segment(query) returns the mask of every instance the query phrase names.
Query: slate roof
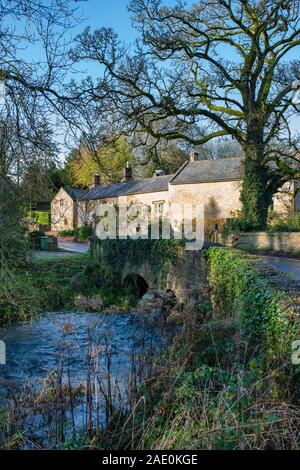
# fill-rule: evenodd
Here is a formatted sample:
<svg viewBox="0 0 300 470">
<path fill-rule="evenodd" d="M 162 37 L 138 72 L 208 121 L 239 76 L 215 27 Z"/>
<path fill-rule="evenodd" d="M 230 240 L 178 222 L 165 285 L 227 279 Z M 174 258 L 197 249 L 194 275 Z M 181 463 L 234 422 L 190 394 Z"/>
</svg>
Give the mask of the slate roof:
<svg viewBox="0 0 300 470">
<path fill-rule="evenodd" d="M 243 160 L 240 158 L 227 158 L 229 159 L 209 160 L 189 161 L 185 162 L 170 181 L 171 184 L 184 184 L 229 181 L 233 181 L 242 179 L 244 175 L 244 171 Z"/>
<path fill-rule="evenodd" d="M 113 183 L 106 185 L 100 185 L 93 188 L 84 194 L 79 200 L 89 200 L 104 199 L 113 197 L 156 192 L 164 191 L 168 191 L 168 184 L 173 175 L 165 175 L 163 176 L 157 176 L 152 178 L 148 178 L 143 180 L 133 180 L 128 182 L 118 183 Z"/>
<path fill-rule="evenodd" d="M 85 189 L 80 189 L 68 188 L 64 188 L 64 189 L 67 193 L 72 199 L 72 200 L 77 201 L 89 190 Z"/>
<path fill-rule="evenodd" d="M 211 160 L 186 161 L 174 175 L 169 175 L 157 176 L 141 180 L 133 180 L 128 182 L 116 183 L 112 183 L 105 185 L 98 185 L 90 189 L 84 190 L 69 188 L 64 188 L 73 200 L 89 201 L 91 200 L 106 199 L 114 197 L 165 191 L 168 191 L 168 184 L 185 184 L 242 180 L 244 173 L 243 159 L 239 158 L 227 158 L 229 159 Z"/>
</svg>

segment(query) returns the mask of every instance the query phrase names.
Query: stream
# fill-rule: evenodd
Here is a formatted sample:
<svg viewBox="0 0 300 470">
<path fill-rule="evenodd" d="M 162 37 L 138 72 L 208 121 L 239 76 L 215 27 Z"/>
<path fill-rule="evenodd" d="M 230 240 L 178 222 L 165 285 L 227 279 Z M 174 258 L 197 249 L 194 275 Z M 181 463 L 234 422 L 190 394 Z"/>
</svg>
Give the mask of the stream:
<svg viewBox="0 0 300 470">
<path fill-rule="evenodd" d="M 52 438 L 55 434 L 55 443 L 59 441 L 57 434 L 58 420 L 49 422 L 49 415 L 53 416 L 54 407 L 52 402 L 45 422 L 43 414 L 36 404 L 36 396 L 40 394 L 39 402 L 46 406 L 47 398 L 59 383 L 62 391 L 65 383 L 72 388 L 72 433 L 86 422 L 86 392 L 89 381 L 99 388 L 97 393 L 93 389 L 93 397 L 96 393 L 97 402 L 91 405 L 92 420 L 96 420 L 103 427 L 107 418 L 105 411 L 105 400 L 99 405 L 101 394 L 105 399 L 105 393 L 113 393 L 113 400 L 118 401 L 119 406 L 126 406 L 128 384 L 134 363 L 135 372 L 140 366 L 140 378 L 146 373 L 142 366 L 141 355 L 160 351 L 168 336 L 162 333 L 160 328 L 146 325 L 140 317 L 129 314 L 77 313 L 73 312 L 67 313 L 56 312 L 44 314 L 28 322 L 19 323 L 0 329 L 0 340 L 4 341 L 6 346 L 6 365 L 0 365 L 0 408 L 10 406 L 13 410 L 13 415 L 16 422 L 22 421 L 25 435 L 33 433 L 36 439 L 49 441 L 49 430 L 52 425 Z M 60 393 L 60 409 L 64 420 L 70 418 L 69 402 Z M 63 430 L 65 439 L 71 432 L 71 427 L 67 424 Z M 83 398 L 75 401 L 76 391 L 81 388 Z M 32 438 L 23 446 L 31 448 Z"/>
</svg>

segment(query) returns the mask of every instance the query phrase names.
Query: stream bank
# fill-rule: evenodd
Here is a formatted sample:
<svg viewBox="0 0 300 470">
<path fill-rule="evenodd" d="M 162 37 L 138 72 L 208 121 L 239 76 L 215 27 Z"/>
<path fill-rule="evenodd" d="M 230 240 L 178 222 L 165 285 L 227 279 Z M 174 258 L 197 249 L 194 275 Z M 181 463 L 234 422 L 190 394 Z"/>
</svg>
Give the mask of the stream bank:
<svg viewBox="0 0 300 470">
<path fill-rule="evenodd" d="M 44 423 L 51 431 L 52 445 L 57 448 L 134 449 L 299 449 L 300 404 L 299 385 L 299 367 L 291 361 L 291 344 L 297 332 L 297 319 L 299 315 L 299 284 L 281 276 L 271 268 L 263 269 L 258 259 L 235 250 L 212 248 L 206 253 L 209 275 L 207 279 L 191 276 L 194 282 L 182 293 L 189 298 L 189 302 L 176 303 L 166 315 L 156 315 L 152 304 L 166 296 L 172 300 L 171 292 L 148 291 L 136 307 L 133 319 L 143 325 L 143 330 L 151 331 L 146 321 L 152 318 L 153 328 L 159 327 L 159 345 L 166 336 L 171 319 L 181 326 L 176 329 L 172 326 L 169 341 L 157 349 L 155 342 L 141 337 L 140 349 L 132 349 L 129 378 L 125 402 L 120 402 L 113 375 L 107 372 L 98 380 L 99 364 L 98 355 L 104 354 L 106 367 L 113 371 L 111 354 L 89 341 L 84 386 L 69 386 L 69 381 L 63 382 L 61 371 L 47 378 L 40 394 L 32 396 L 28 388 L 15 409 L 22 410 L 18 418 L 25 427 L 23 403 L 29 404 L 38 412 L 41 407 L 49 406 L 50 413 L 46 414 Z M 25 432 L 4 441 L 7 448 L 40 448 L 48 445 L 37 436 L 28 443 Z M 84 396 L 82 432 L 76 432 L 77 423 L 74 408 Z M 104 401 L 105 426 L 96 412 L 100 395 Z M 53 415 L 57 424 L 49 427 Z M 178 274 L 175 280 L 185 273 L 182 269 Z M 7 423 L 3 426 L 2 435 L 7 427 Z M 13 414 L 10 423 L 15 423 Z M 160 326 L 158 319 L 164 320 Z M 67 325 L 66 331 L 73 329 Z"/>
</svg>

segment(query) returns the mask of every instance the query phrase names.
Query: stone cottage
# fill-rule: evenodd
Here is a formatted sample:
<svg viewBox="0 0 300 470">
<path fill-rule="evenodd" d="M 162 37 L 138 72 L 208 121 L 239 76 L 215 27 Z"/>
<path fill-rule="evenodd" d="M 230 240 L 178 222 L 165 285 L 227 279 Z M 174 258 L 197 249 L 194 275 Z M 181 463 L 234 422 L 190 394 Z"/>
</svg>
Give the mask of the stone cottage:
<svg viewBox="0 0 300 470">
<path fill-rule="evenodd" d="M 58 192 L 54 198 L 51 203 L 51 229 L 53 232 L 57 232 L 65 230 L 70 230 L 82 225 L 82 221 L 79 217 L 78 208 L 78 202 L 82 196 L 86 193 L 86 190 L 82 190 L 70 188 L 61 188 Z"/>
<path fill-rule="evenodd" d="M 154 177 L 136 181 L 132 177 L 132 168 L 126 167 L 123 182 L 100 185 L 99 176 L 95 176 L 92 187 L 88 190 L 61 189 L 52 202 L 52 230 L 56 232 L 68 228 L 75 228 L 85 224 L 92 223 L 93 217 L 100 203 L 107 203 L 117 206 L 123 204 L 140 204 L 148 207 L 150 211 L 162 212 L 164 206 L 173 203 L 200 203 L 204 205 L 205 213 L 205 239 L 214 239 L 216 229 L 220 230 L 227 219 L 232 218 L 241 207 L 240 194 L 243 181 L 244 167 L 242 158 L 232 158 L 216 160 L 200 160 L 198 153 L 192 153 L 191 158 L 182 165 L 174 175 L 164 175 L 161 171 L 157 171 Z M 291 204 L 291 194 L 294 195 L 294 184 L 292 183 L 287 187 L 282 189 L 282 194 L 274 196 L 273 207 L 274 211 L 281 213 L 286 212 L 288 203 Z M 294 200 L 298 210 L 298 195 Z"/>
</svg>

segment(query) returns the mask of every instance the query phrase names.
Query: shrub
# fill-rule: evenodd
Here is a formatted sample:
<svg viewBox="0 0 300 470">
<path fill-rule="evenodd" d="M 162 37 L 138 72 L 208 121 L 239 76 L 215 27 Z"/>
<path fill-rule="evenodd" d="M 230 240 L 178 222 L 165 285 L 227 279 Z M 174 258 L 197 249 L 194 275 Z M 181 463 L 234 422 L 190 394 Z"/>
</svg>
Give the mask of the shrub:
<svg viewBox="0 0 300 470">
<path fill-rule="evenodd" d="M 58 236 L 64 237 L 75 236 L 75 230 L 63 230 L 59 232 L 58 231 Z"/>
<path fill-rule="evenodd" d="M 7 263 L 3 262 L 0 272 L 0 325 L 7 324 L 15 320 L 27 320 L 40 311 L 40 294 L 34 287 L 30 276 L 27 271 L 11 268 Z"/>
<path fill-rule="evenodd" d="M 248 336 L 251 343 L 258 345 L 271 353 L 284 356 L 290 352 L 292 340 L 295 335 L 296 325 L 290 320 L 296 317 L 295 306 L 297 302 L 291 302 L 291 293 L 269 284 L 267 279 L 259 269 L 251 257 L 239 251 L 222 248 L 212 248 L 207 251 L 210 268 L 209 278 L 213 293 L 213 300 L 215 312 L 221 316 L 236 318 L 240 321 L 244 334 Z"/>
<path fill-rule="evenodd" d="M 267 229 L 270 232 L 299 232 L 300 230 L 300 215 L 299 213 L 288 215 L 282 216 L 273 213 L 270 218 L 269 221 Z"/>
<path fill-rule="evenodd" d="M 50 225 L 51 222 L 50 217 L 50 212 L 42 211 L 30 211 L 32 212 L 27 212 L 26 215 L 27 218 L 31 218 L 31 220 L 40 225 Z"/>
<path fill-rule="evenodd" d="M 90 226 L 83 226 L 78 228 L 60 231 L 57 236 L 65 237 L 74 236 L 76 241 L 78 242 L 82 242 L 87 241 L 90 236 L 92 235 L 92 227 Z"/>
<path fill-rule="evenodd" d="M 88 240 L 89 237 L 92 236 L 92 226 L 82 226 L 75 230 L 75 240 L 79 242 L 83 242 L 87 240 Z"/>
<path fill-rule="evenodd" d="M 243 218 L 239 215 L 236 218 L 230 219 L 226 221 L 222 228 L 222 238 L 225 242 L 231 234 L 237 234 L 241 232 L 246 231 L 248 230 L 247 224 Z"/>
<path fill-rule="evenodd" d="M 30 232 L 28 235 L 29 242 L 32 249 L 40 249 L 40 239 L 44 234 L 43 232 L 39 230 L 37 230 Z"/>
<path fill-rule="evenodd" d="M 89 262 L 83 267 L 82 271 L 74 276 L 71 281 L 72 288 L 81 290 L 82 291 L 86 291 L 94 287 L 98 289 L 103 288 L 103 289 L 112 288 L 114 283 L 114 280 L 112 272 L 108 267 L 101 265 L 101 263 L 93 260 L 89 260 Z"/>
</svg>

